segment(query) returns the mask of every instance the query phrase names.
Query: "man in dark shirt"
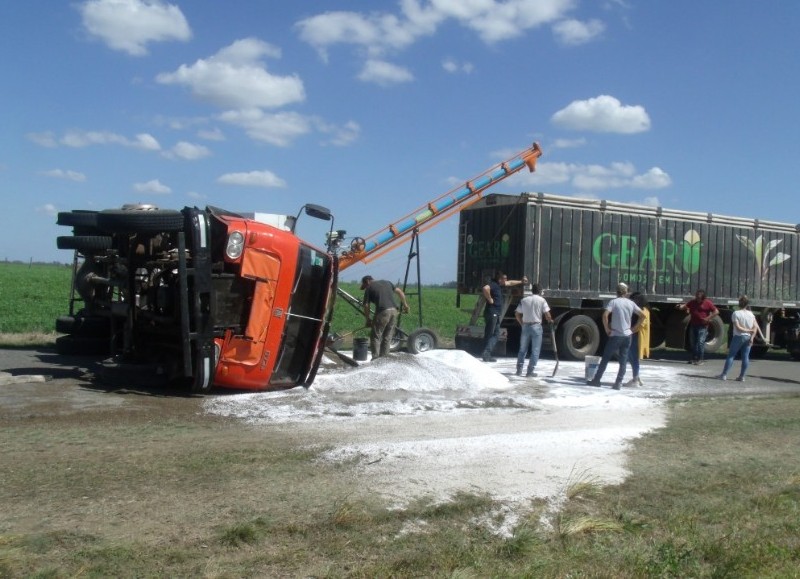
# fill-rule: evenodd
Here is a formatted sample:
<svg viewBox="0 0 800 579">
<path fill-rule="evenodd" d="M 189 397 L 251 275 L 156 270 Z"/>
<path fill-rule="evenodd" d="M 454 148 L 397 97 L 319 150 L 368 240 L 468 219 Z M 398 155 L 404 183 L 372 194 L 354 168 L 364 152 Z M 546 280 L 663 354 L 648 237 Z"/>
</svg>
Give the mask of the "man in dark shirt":
<svg viewBox="0 0 800 579">
<path fill-rule="evenodd" d="M 404 314 L 410 310 L 404 293 L 400 288 L 396 288 L 391 282 L 384 280 L 374 280 L 372 276 L 367 275 L 362 278 L 361 289 L 365 291 L 363 302 L 363 311 L 367 326 L 371 326 L 371 350 L 373 359 L 389 354 L 398 319 L 398 310 L 394 299 L 395 295 L 400 299 Z M 371 305 L 375 306 L 374 318 L 371 315 Z"/>
<path fill-rule="evenodd" d="M 719 315 L 719 311 L 707 297 L 704 290 L 697 290 L 695 299 L 691 300 L 685 304 L 677 305 L 678 309 L 686 311 L 690 314 L 689 328 L 690 330 L 690 355 L 689 364 L 701 365 L 704 364 L 704 357 L 705 345 L 708 333 L 708 328 L 713 318 Z"/>
<path fill-rule="evenodd" d="M 497 362 L 492 354 L 499 337 L 502 316 L 504 312 L 502 287 L 529 283 L 526 276 L 521 280 L 508 280 L 507 275 L 497 269 L 490 281 L 482 289 L 482 294 L 486 303 L 484 311 L 485 330 L 484 335 L 484 346 L 482 358 L 486 362 Z"/>
</svg>

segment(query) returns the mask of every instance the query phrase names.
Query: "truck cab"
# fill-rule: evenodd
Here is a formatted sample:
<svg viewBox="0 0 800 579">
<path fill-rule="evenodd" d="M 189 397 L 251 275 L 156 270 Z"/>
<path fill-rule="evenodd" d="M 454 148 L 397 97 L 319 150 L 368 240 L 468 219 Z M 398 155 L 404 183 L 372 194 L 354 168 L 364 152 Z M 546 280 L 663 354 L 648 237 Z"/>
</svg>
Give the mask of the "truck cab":
<svg viewBox="0 0 800 579">
<path fill-rule="evenodd" d="M 59 248 L 75 250 L 70 315 L 59 318 L 56 329 L 66 334 L 56 344 L 61 353 L 109 353 L 113 364 L 150 367 L 154 375 L 184 385 L 196 392 L 207 392 L 214 386 L 251 390 L 283 389 L 312 383 L 321 360 L 331 320 L 337 279 L 337 259 L 327 251 L 310 245 L 295 235 L 292 226 L 281 227 L 216 207 L 163 210 L 147 206 L 130 206 L 102 211 L 74 211 L 59 214 L 58 224 L 73 226 L 73 235 L 57 238 Z"/>
</svg>

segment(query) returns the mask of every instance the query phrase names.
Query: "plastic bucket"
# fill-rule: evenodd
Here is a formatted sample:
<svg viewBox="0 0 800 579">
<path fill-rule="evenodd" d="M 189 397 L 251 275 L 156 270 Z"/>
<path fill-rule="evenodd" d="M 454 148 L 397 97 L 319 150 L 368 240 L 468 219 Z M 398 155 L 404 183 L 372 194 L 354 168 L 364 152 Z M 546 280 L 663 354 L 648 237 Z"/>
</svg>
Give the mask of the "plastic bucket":
<svg viewBox="0 0 800 579">
<path fill-rule="evenodd" d="M 353 343 L 353 358 L 357 361 L 366 361 L 368 357 L 369 345 L 369 338 L 360 337 L 358 338 L 354 338 Z"/>
<path fill-rule="evenodd" d="M 585 356 L 585 379 L 589 381 L 593 380 L 600 364 L 601 360 L 601 356 Z"/>
</svg>

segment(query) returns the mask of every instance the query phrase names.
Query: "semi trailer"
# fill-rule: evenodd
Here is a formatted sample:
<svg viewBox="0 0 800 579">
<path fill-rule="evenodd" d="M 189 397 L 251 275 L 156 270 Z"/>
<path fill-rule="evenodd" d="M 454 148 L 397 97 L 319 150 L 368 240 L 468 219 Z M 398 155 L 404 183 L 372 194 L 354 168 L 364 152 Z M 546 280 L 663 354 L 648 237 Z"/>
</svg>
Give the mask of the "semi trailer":
<svg viewBox="0 0 800 579">
<path fill-rule="evenodd" d="M 490 194 L 460 213 L 457 276 L 457 300 L 466 295 L 478 295 L 496 269 L 515 279 L 526 277 L 542 286 L 556 324 L 556 347 L 561 358 L 577 360 L 600 353 L 605 341 L 601 316 L 619 281 L 628 284 L 630 291 L 643 293 L 651 306 L 650 347 L 685 348 L 688 343 L 688 315 L 676 307 L 692 299 L 697 290 L 703 289 L 722 314 L 712 321 L 705 351 L 716 352 L 727 343 L 726 326 L 741 294 L 747 295 L 766 340 L 755 342 L 754 355 L 764 354 L 769 348 L 784 348 L 797 360 L 800 354 L 800 225 L 591 199 L 536 193 L 513 195 Z M 520 334 L 512 312 L 524 292 L 518 287 L 508 293 L 497 355 L 516 351 Z M 483 301 L 479 298 L 470 323 L 456 328 L 456 347 L 474 352 L 479 348 L 483 329 L 477 324 Z"/>
</svg>

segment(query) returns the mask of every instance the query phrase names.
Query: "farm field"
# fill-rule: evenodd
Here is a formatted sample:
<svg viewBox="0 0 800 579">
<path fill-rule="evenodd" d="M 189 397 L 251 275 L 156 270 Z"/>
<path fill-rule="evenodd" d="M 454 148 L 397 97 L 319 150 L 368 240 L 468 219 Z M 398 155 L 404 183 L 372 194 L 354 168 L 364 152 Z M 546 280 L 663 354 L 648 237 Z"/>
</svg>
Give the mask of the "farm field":
<svg viewBox="0 0 800 579">
<path fill-rule="evenodd" d="M 0 345 L 19 342 L 12 335 L 25 334 L 32 335 L 35 343 L 49 343 L 55 339 L 54 324 L 56 318 L 69 312 L 71 267 L 64 265 L 41 264 L 0 263 Z M 456 293 L 454 289 L 435 287 L 423 287 L 421 294 L 423 318 L 423 325 L 436 332 L 444 346 L 452 346 L 456 325 L 467 323 L 476 301 L 473 295 L 462 301 L 461 308 L 456 307 Z M 349 345 L 353 337 L 369 334 L 363 323 L 363 316 L 343 299 L 339 298 L 336 303 L 332 332 L 349 336 L 343 343 Z M 408 290 L 411 311 L 401 319 L 402 327 L 409 331 L 419 326 L 419 308 L 420 298 L 415 287 Z M 360 299 L 363 294 L 356 283 L 342 283 L 341 288 L 351 295 Z"/>
</svg>

